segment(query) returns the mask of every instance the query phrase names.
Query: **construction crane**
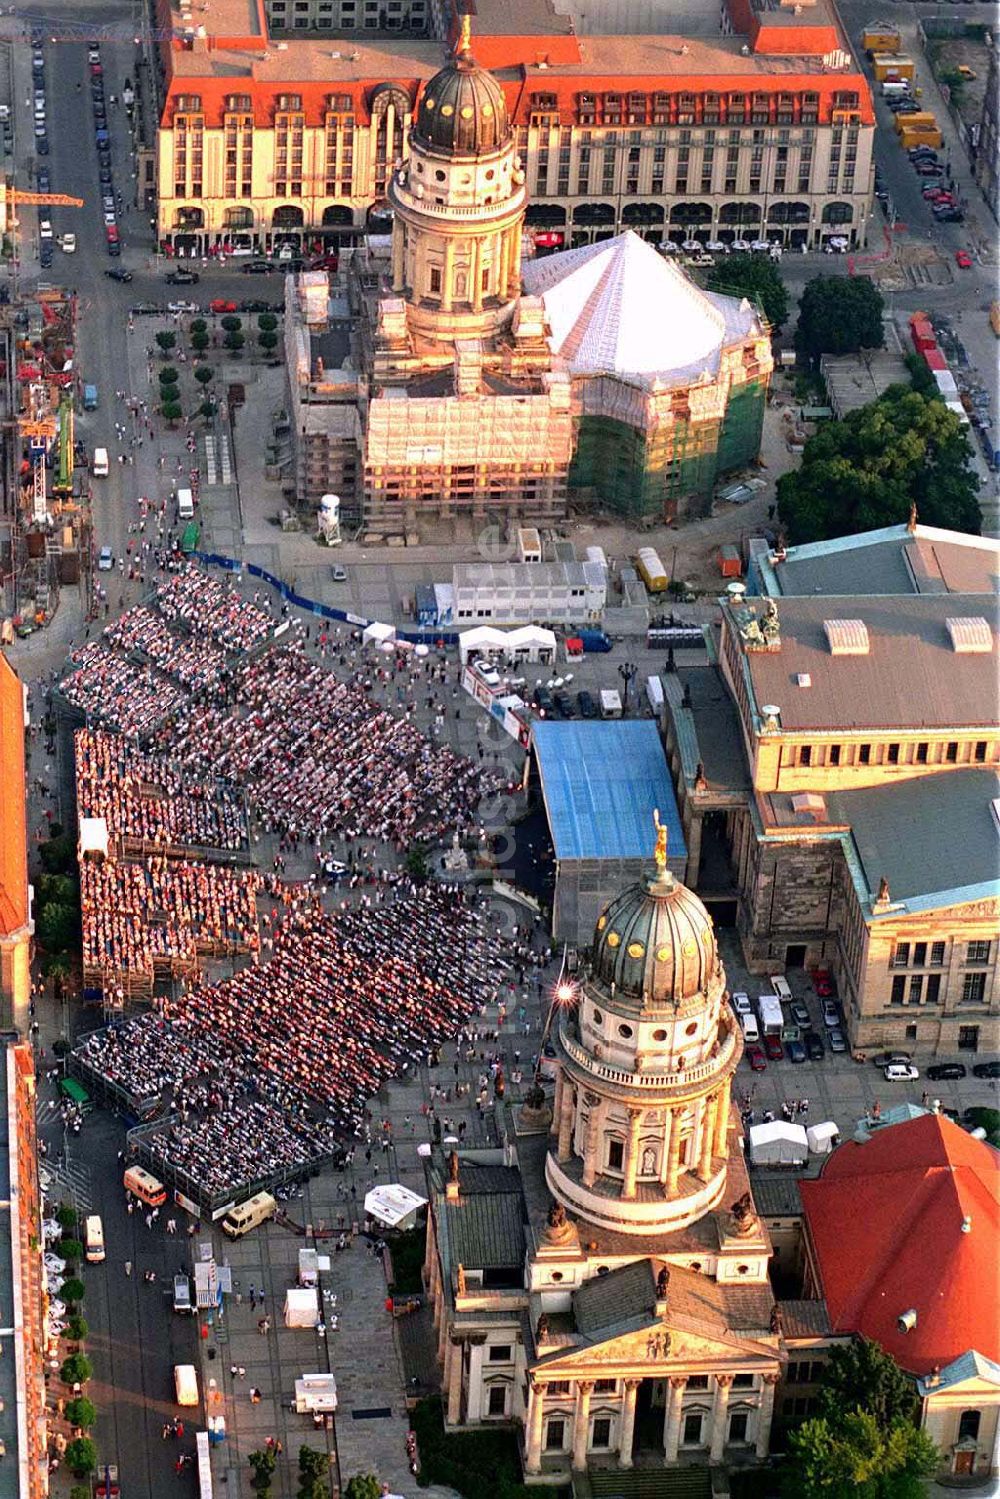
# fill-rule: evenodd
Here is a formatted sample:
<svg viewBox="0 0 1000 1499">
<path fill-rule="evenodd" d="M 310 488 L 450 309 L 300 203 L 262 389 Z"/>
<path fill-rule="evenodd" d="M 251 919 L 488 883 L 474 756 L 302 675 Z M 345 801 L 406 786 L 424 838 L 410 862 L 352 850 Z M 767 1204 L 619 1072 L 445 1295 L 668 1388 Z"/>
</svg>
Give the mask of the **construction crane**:
<svg viewBox="0 0 1000 1499">
<path fill-rule="evenodd" d="M 19 189 L 7 187 L 4 191 L 4 197 L 7 205 L 15 205 L 20 204 L 83 207 L 85 200 L 65 194 L 53 193 L 40 193 L 36 191 Z"/>
</svg>

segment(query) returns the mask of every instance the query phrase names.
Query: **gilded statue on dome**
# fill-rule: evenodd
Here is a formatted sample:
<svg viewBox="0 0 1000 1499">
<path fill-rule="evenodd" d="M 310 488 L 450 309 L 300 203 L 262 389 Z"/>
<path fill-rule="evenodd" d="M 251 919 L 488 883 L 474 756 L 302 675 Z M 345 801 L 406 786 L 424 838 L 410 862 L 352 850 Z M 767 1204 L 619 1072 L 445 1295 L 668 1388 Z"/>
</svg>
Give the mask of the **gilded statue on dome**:
<svg viewBox="0 0 1000 1499">
<path fill-rule="evenodd" d="M 666 825 L 661 821 L 658 808 L 654 808 L 653 815 L 654 824 L 656 829 L 656 842 L 654 852 L 654 858 L 657 868 L 661 873 L 667 869 L 667 849 L 668 831 Z"/>
</svg>

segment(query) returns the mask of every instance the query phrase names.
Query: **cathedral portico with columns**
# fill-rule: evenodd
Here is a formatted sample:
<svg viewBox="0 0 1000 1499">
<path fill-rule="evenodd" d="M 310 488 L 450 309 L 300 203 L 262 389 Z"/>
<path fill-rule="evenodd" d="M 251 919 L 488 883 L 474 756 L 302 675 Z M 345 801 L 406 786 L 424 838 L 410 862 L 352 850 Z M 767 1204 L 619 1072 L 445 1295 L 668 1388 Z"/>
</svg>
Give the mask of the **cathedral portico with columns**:
<svg viewBox="0 0 1000 1499">
<path fill-rule="evenodd" d="M 731 1081 L 742 1052 L 710 918 L 700 900 L 667 870 L 665 830 L 658 829 L 652 876 L 619 894 L 602 911 L 572 1001 L 561 1005 L 553 1033 L 557 1076 L 551 1098 L 537 1087 L 519 1110 L 507 1110 L 502 1151 L 465 1151 L 428 1162 L 429 1213 L 425 1277 L 435 1308 L 448 1428 L 513 1421 L 520 1428 L 526 1480 L 544 1485 L 588 1468 L 756 1462 L 766 1455 L 783 1356 L 781 1325 L 767 1273 L 772 1247 L 750 1192 L 731 1100 Z"/>
</svg>

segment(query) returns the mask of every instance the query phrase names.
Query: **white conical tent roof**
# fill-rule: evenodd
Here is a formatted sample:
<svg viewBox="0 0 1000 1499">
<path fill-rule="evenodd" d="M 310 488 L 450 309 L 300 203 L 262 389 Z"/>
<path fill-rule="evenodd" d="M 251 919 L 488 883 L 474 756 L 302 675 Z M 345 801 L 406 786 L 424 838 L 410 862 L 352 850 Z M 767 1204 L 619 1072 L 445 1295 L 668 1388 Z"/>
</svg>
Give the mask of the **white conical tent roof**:
<svg viewBox="0 0 1000 1499">
<path fill-rule="evenodd" d="M 542 297 L 551 333 L 550 348 L 565 359 L 572 373 L 650 376 L 711 364 L 726 335 L 726 317 L 723 311 L 679 269 L 631 230 L 615 238 L 523 264 L 523 292 Z"/>
</svg>

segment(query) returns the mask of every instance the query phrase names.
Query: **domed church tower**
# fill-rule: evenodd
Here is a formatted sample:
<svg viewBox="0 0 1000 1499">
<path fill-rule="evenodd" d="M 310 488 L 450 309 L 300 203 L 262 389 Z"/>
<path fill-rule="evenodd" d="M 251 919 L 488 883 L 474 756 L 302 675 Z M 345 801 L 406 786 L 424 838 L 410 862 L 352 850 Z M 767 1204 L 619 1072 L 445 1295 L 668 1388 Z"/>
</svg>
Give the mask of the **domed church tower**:
<svg viewBox="0 0 1000 1499">
<path fill-rule="evenodd" d="M 666 831 L 657 818 L 656 877 L 615 897 L 599 917 L 576 1012 L 564 1014 L 554 1037 L 558 1066 L 553 1129 L 557 1141 L 546 1157 L 546 1180 L 552 1193 L 574 1217 L 619 1233 L 647 1235 L 683 1229 L 717 1206 L 725 1192 L 731 1082 L 743 1050 L 742 1035 L 726 997 L 726 981 L 710 917 L 699 898 L 671 875 L 666 862 Z"/>
<path fill-rule="evenodd" d="M 476 64 L 471 52 L 470 18 L 465 15 L 455 55 L 424 87 L 411 133 L 409 159 L 393 174 L 387 195 L 394 214 L 392 257 L 393 292 L 407 301 L 407 324 L 412 335 L 434 345 L 454 345 L 456 340 L 490 340 L 511 321 L 520 287 L 521 232 L 526 200 L 523 171 L 515 154 L 513 133 L 502 88 L 494 77 Z"/>
</svg>

